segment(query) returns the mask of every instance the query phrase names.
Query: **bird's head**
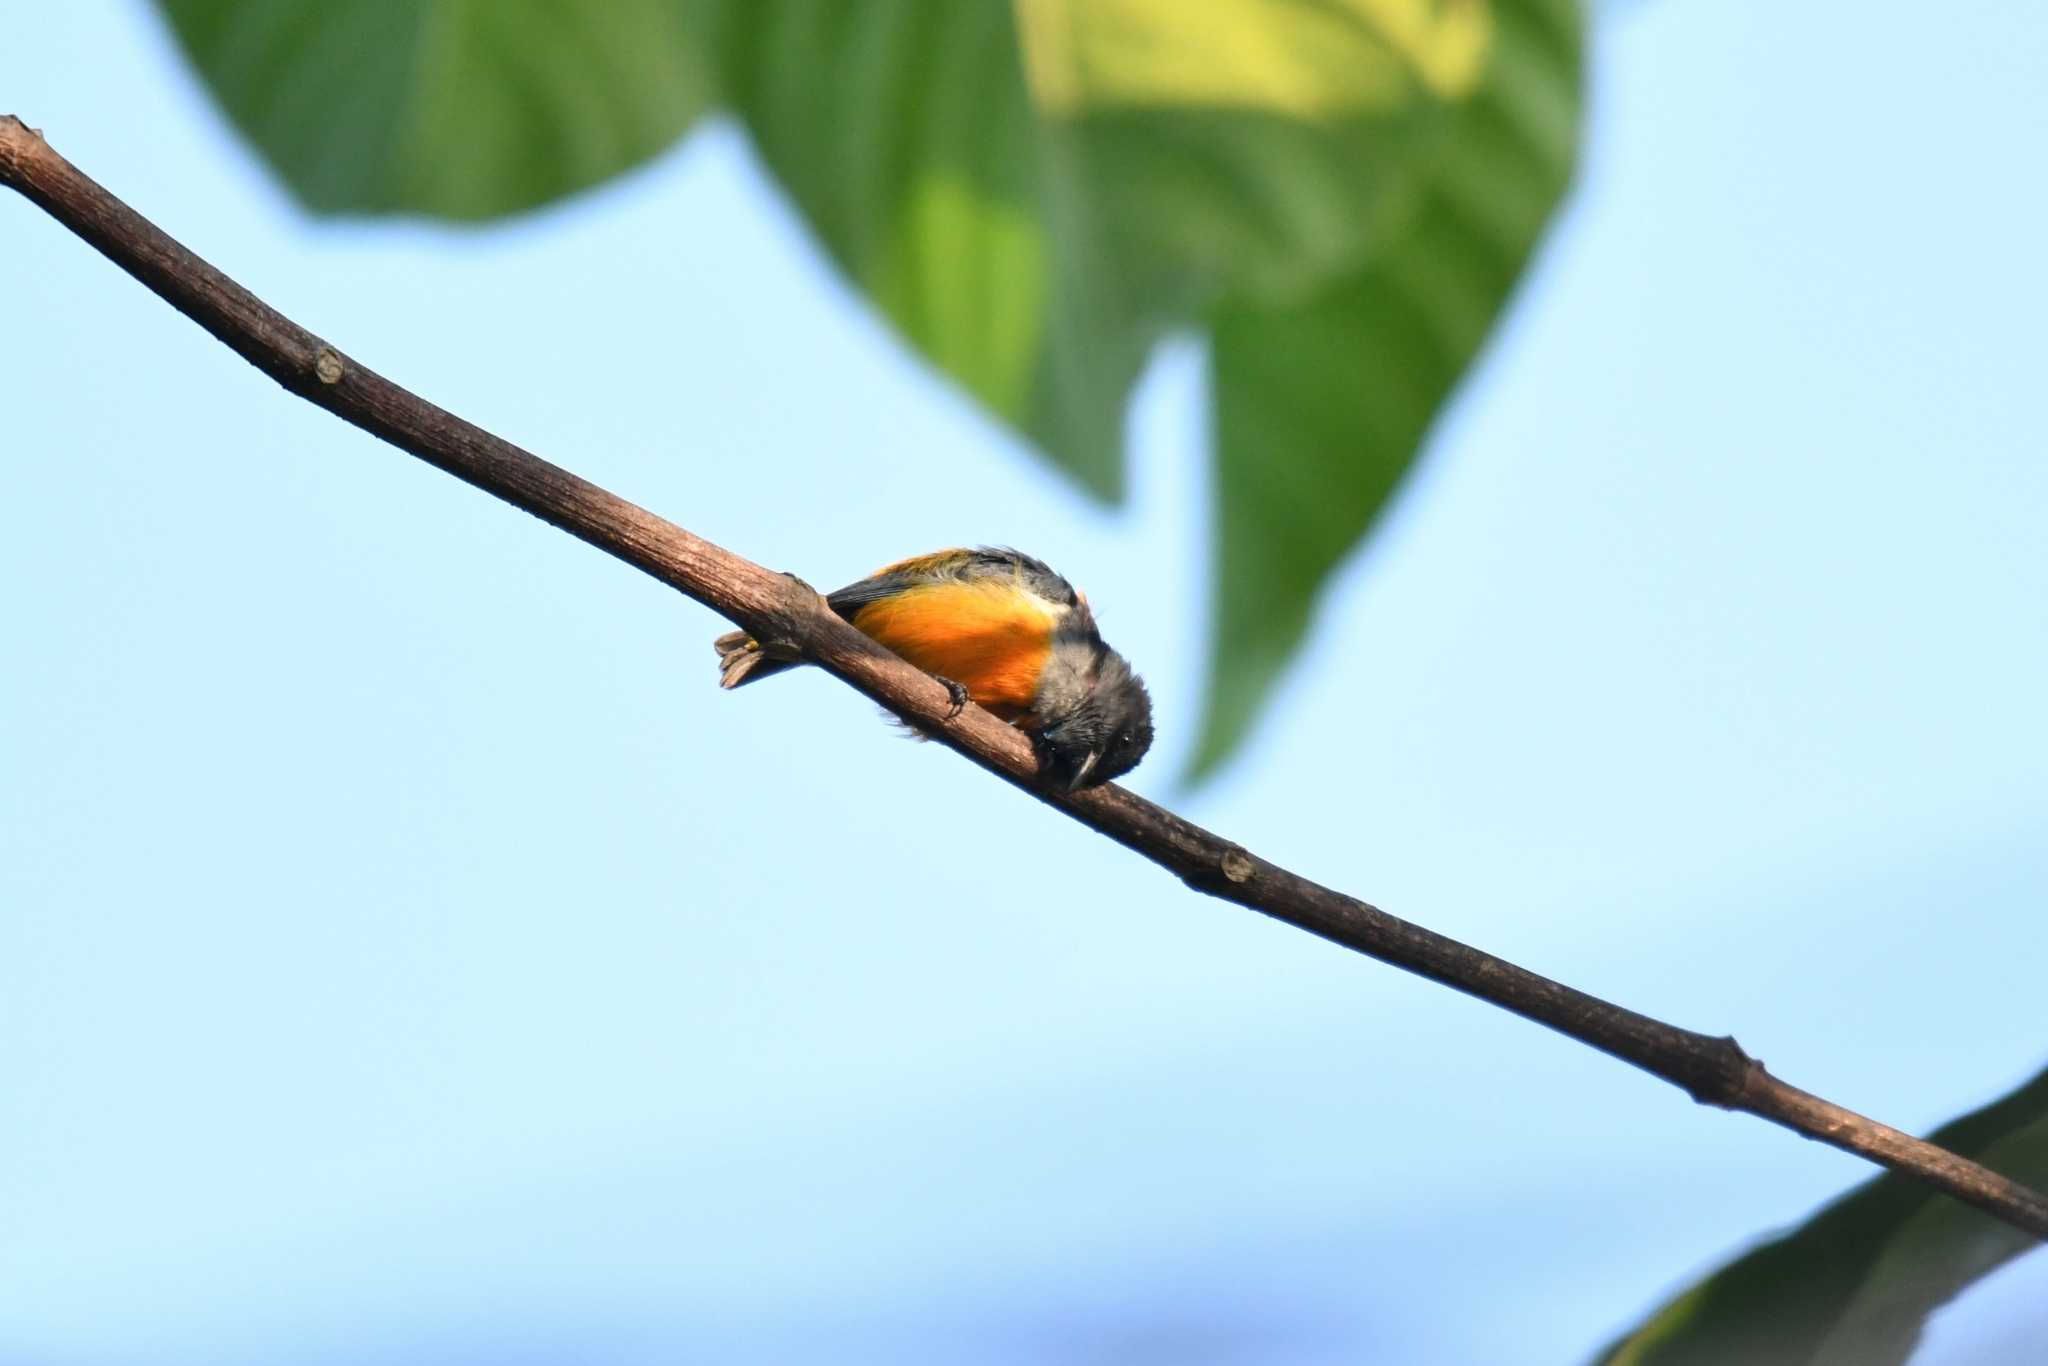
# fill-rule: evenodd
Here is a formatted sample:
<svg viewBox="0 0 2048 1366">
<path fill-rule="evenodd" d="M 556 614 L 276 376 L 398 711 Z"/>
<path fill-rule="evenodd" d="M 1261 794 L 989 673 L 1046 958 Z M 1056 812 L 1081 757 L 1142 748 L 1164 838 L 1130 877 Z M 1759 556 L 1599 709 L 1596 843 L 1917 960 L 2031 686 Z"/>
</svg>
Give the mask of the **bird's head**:
<svg viewBox="0 0 2048 1366">
<path fill-rule="evenodd" d="M 1134 769 L 1147 752 L 1154 736 L 1149 695 L 1142 681 L 1122 657 L 1106 649 L 1090 678 L 1071 704 L 1052 715 L 1041 715 L 1036 737 L 1044 774 L 1070 791 L 1110 782 Z"/>
</svg>

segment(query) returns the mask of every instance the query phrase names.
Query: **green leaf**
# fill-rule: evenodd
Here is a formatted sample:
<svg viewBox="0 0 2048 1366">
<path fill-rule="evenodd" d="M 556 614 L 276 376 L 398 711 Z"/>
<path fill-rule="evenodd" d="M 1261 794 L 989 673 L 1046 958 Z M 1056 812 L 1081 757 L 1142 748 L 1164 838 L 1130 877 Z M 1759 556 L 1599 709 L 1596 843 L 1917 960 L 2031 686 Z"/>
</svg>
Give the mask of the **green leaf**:
<svg viewBox="0 0 2048 1366">
<path fill-rule="evenodd" d="M 1030 98 L 1009 9 L 986 0 L 740 0 L 722 7 L 716 46 L 726 99 L 745 122 L 765 163 L 787 189 L 825 249 L 914 345 L 1097 494 L 1114 499 L 1122 488 L 1122 409 L 1158 327 L 1147 323 L 1084 226 L 1091 205 L 1062 175 Z"/>
<path fill-rule="evenodd" d="M 1383 199 L 1407 180 L 1399 162 L 1445 105 L 1429 88 L 1476 80 L 1489 19 L 1485 7 L 1462 0 L 1436 11 L 1421 0 L 1207 0 L 1195 11 L 1175 0 L 1018 0 L 1013 9 L 984 0 L 747 0 L 722 6 L 717 49 L 725 94 L 830 255 L 918 348 L 1093 491 L 1112 500 L 1122 491 L 1122 412 L 1150 345 L 1171 329 L 1195 324 L 1212 298 L 1293 293 L 1364 254 Z"/>
<path fill-rule="evenodd" d="M 1597 1358 L 1602 1366 L 1881 1366 L 1907 1362 L 1928 1315 L 1996 1267 L 2041 1245 L 2031 1236 L 1898 1174 L 1886 1174 L 1859 1187 L 1797 1228 L 1749 1252 L 1676 1298 Z M 1931 1140 L 2024 1184 L 2048 1189 L 2048 1070 L 2021 1089 L 1940 1129 Z"/>
<path fill-rule="evenodd" d="M 708 102 L 708 82 L 679 0 L 162 0 L 158 0 L 176 36 L 233 120 L 308 208 L 331 213 L 417 212 L 464 220 L 491 218 L 541 204 L 606 179 L 656 154 L 678 137 Z"/>
<path fill-rule="evenodd" d="M 1573 153 L 1579 62 L 1577 13 L 1570 0 L 1502 0 L 1484 81 L 1429 146 L 1404 220 L 1386 229 L 1364 264 L 1334 278 L 1300 301 L 1227 300 L 1215 307 L 1211 355 L 1217 489 L 1217 563 L 1210 702 L 1192 767 L 1195 777 L 1210 772 L 1234 749 L 1310 625 L 1314 601 L 1332 570 L 1367 533 L 1417 454 L 1437 413 L 1482 345 L 1568 177 Z"/>
</svg>

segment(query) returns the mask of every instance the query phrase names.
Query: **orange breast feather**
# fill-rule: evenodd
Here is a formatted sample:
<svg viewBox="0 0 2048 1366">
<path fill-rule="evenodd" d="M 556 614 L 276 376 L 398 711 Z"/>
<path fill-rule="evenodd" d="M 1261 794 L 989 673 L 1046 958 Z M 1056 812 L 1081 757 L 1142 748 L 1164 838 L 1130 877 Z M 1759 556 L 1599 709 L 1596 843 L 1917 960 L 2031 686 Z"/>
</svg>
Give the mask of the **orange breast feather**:
<svg viewBox="0 0 2048 1366">
<path fill-rule="evenodd" d="M 856 627 L 918 667 L 962 684 L 976 703 L 1009 720 L 1029 711 L 1050 646 L 1051 634 L 1060 609 L 1013 582 L 969 580 L 921 585 L 861 608 L 852 619 Z"/>
</svg>

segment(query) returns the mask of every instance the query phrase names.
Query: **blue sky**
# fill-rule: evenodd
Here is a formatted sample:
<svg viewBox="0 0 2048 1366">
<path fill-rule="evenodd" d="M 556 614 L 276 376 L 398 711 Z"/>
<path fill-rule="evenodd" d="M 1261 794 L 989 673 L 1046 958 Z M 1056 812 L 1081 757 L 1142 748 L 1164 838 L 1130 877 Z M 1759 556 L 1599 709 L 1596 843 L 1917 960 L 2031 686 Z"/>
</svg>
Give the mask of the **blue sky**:
<svg viewBox="0 0 2048 1366">
<path fill-rule="evenodd" d="M 178 1362 L 1520 1362 L 1577 1360 L 1691 1275 L 1866 1176 L 1856 1161 L 1679 1093 L 1500 1013 L 1204 898 L 932 747 L 907 744 L 858 696 L 819 676 L 720 695 L 702 608 L 290 398 L 22 203 L 0 203 L 0 631 L 0 1356 L 83 1366 Z M 834 584 L 900 555 L 957 542 L 1018 543 L 1078 580 L 1158 697 L 1162 745 L 1131 784 L 1285 864 L 1600 995 L 1741 1041 L 1793 1082 L 1903 1126 L 1926 1129 L 2039 1069 L 2048 796 L 2048 475 L 2038 450 L 2048 15 L 2011 0 L 1931 23 L 1918 6 L 1661 1 L 1602 11 L 1583 178 L 1513 313 L 1379 535 L 1333 585 L 1311 647 L 1235 765 L 1191 795 L 1173 782 L 1195 734 L 1207 601 L 1200 349 L 1164 353 L 1135 405 L 1132 504 L 1096 509 L 930 375 L 824 269 L 729 129 L 713 127 L 623 183 L 493 231 L 310 222 L 232 140 L 141 5 L 81 0 L 9 16 L 0 106 L 285 312 L 414 389 L 756 560 Z M 1989 1366 L 2041 1331 L 2048 1259 L 2031 1256 L 1942 1316 L 1918 1362 Z"/>
</svg>

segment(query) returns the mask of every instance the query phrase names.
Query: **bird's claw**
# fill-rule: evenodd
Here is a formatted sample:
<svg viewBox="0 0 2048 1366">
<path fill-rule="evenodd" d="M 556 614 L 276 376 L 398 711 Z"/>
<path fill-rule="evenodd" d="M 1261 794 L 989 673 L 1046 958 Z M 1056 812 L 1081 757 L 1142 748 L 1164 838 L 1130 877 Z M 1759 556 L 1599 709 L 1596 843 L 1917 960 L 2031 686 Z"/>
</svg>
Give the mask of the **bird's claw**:
<svg viewBox="0 0 2048 1366">
<path fill-rule="evenodd" d="M 936 679 L 948 692 L 950 703 L 945 719 L 949 721 L 956 719 L 961 715 L 970 699 L 968 688 L 956 681 L 942 676 L 933 675 Z"/>
</svg>

